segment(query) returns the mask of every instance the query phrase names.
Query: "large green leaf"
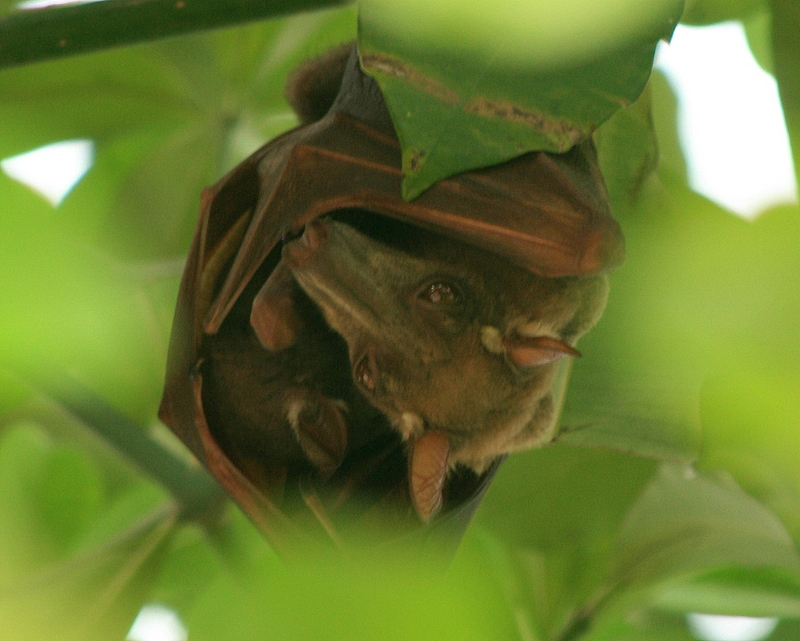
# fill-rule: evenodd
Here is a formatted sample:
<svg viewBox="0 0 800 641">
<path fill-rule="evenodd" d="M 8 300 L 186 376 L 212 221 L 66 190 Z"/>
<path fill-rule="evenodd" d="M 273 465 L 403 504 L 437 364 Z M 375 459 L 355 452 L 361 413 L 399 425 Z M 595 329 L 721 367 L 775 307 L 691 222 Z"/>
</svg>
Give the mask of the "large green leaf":
<svg viewBox="0 0 800 641">
<path fill-rule="evenodd" d="M 791 574 L 796 585 L 800 579 L 800 558 L 786 530 L 771 512 L 728 480 L 700 475 L 688 468 L 664 466 L 630 510 L 620 531 L 611 567 L 611 574 L 616 585 L 641 586 L 662 583 L 727 566 L 768 569 L 777 568 Z M 738 581 L 737 588 L 747 585 L 747 581 Z"/>
<path fill-rule="evenodd" d="M 577 635 L 562 638 L 579 638 L 585 641 L 691 639 L 682 615 L 687 611 L 758 616 L 797 616 L 800 592 L 800 558 L 786 531 L 772 514 L 726 478 L 698 475 L 689 468 L 664 466 L 632 507 L 620 531 L 610 569 L 610 583 L 588 607 L 590 624 Z"/>
<path fill-rule="evenodd" d="M 499 471 L 475 518 L 475 526 L 484 531 L 483 540 L 497 576 L 506 591 L 510 604 L 539 638 L 548 639 L 569 625 L 572 618 L 603 589 L 609 559 L 618 530 L 631 506 L 648 483 L 656 468 L 655 462 L 610 451 L 555 444 L 541 449 L 512 455 Z"/>
<path fill-rule="evenodd" d="M 458 172 L 502 162 L 530 150 L 566 151 L 622 107 L 631 104 L 641 93 L 649 76 L 657 40 L 670 34 L 680 15 L 683 3 L 678 0 L 648 1 L 630 0 L 620 3 L 582 2 L 568 8 L 561 2 L 449 3 L 396 2 L 392 0 L 371 0 L 361 4 L 359 46 L 362 65 L 380 83 L 403 148 L 403 196 L 411 200 L 436 181 Z"/>
</svg>

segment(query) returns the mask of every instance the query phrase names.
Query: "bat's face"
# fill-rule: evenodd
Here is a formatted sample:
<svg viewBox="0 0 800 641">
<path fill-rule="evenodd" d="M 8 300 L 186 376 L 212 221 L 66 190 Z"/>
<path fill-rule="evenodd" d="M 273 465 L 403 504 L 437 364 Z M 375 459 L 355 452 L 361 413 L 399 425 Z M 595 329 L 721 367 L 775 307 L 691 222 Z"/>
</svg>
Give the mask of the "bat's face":
<svg viewBox="0 0 800 641">
<path fill-rule="evenodd" d="M 558 358 L 576 353 L 570 345 L 598 319 L 608 294 L 605 277 L 546 279 L 537 276 L 497 256 L 458 241 L 414 228 L 385 244 L 341 222 L 320 219 L 308 225 L 303 236 L 286 244 L 282 255 L 300 286 L 319 305 L 331 327 L 344 337 L 348 345 L 354 381 L 372 403 L 389 417 L 405 438 L 417 438 L 427 431 L 445 432 L 451 444 L 450 464 L 463 463 L 480 472 L 494 457 L 550 440 L 554 417 L 552 386 Z"/>
</svg>

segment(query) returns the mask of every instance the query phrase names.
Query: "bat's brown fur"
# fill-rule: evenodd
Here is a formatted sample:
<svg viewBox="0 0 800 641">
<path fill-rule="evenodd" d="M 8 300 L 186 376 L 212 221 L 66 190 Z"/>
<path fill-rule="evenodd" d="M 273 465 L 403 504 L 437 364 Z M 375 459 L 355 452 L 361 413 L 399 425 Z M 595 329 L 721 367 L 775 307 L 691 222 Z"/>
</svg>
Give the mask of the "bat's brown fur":
<svg viewBox="0 0 800 641">
<path fill-rule="evenodd" d="M 329 328 L 314 303 L 298 288 L 293 296 L 293 311 L 299 321 L 294 342 L 283 349 L 269 351 L 261 345 L 250 323 L 250 308 L 255 288 L 251 287 L 243 295 L 217 334 L 207 337 L 201 366 L 204 382 L 203 397 L 214 401 L 206 403 L 205 411 L 210 428 L 223 450 L 259 487 L 274 499 L 279 500 L 286 478 L 316 475 L 325 478 L 334 472 L 345 455 L 346 445 L 356 449 L 384 420 L 354 387 L 350 377 L 346 345 L 340 336 Z"/>
<path fill-rule="evenodd" d="M 385 414 L 406 439 L 430 430 L 443 431 L 452 441 L 451 466 L 461 462 L 479 473 L 498 455 L 544 443 L 552 437 L 554 406 L 551 390 L 557 364 L 553 362 L 530 367 L 515 366 L 503 346 L 503 340 L 521 336 L 549 336 L 570 345 L 597 321 L 606 302 L 607 284 L 605 276 L 542 278 L 500 257 L 467 244 L 410 226 L 388 221 L 382 243 L 337 219 L 313 223 L 303 239 L 287 244 L 282 255 L 301 287 L 320 306 L 330 326 L 346 340 L 355 381 L 373 404 Z M 429 285 L 442 283 L 457 295 L 454 301 L 436 304 L 425 299 Z"/>
</svg>

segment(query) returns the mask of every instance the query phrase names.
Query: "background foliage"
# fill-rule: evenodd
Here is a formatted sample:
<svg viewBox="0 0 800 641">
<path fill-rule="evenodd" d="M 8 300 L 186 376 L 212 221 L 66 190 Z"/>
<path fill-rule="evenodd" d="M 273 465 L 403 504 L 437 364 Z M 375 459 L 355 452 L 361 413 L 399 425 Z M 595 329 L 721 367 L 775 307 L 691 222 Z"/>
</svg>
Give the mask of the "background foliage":
<svg viewBox="0 0 800 641">
<path fill-rule="evenodd" d="M 309 559 L 298 565 L 280 563 L 242 515 L 226 502 L 156 418 L 176 289 L 199 206 L 199 191 L 269 138 L 295 124 L 280 91 L 286 74 L 296 63 L 356 35 L 356 8 L 346 7 L 0 70 L 0 159 L 60 140 L 83 138 L 95 141 L 95 165 L 58 209 L 0 172 L 0 279 L 4 301 L 0 318 L 0 627 L 14 639 L 123 638 L 143 602 L 165 603 L 179 612 L 194 639 L 382 638 L 677 641 L 691 638 L 682 615 L 690 611 L 782 617 L 772 640 L 800 636 L 800 403 L 800 220 L 797 207 L 779 207 L 746 223 L 689 190 L 675 130 L 675 101 L 665 80 L 656 73 L 642 97 L 602 126 L 596 136 L 615 211 L 627 238 L 628 260 L 612 277 L 612 297 L 602 322 L 580 345 L 586 357 L 573 368 L 561 443 L 512 457 L 502 468 L 449 570 L 391 549 Z M 795 149 L 800 149 L 800 12 L 791 0 L 695 0 L 683 15 L 691 23 L 758 18 L 772 24 L 771 40 L 753 45 L 758 58 L 774 67 Z"/>
</svg>

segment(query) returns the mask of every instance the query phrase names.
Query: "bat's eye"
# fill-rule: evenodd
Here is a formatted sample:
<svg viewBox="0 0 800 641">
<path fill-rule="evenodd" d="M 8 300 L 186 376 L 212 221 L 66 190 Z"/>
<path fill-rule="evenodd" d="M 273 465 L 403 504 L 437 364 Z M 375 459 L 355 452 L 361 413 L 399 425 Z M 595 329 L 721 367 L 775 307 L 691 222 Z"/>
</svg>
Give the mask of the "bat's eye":
<svg viewBox="0 0 800 641">
<path fill-rule="evenodd" d="M 373 391 L 375 387 L 375 378 L 367 356 L 364 356 L 355 368 L 355 377 L 357 381 L 361 386 L 370 391 Z"/>
<path fill-rule="evenodd" d="M 451 305 L 459 301 L 460 297 L 458 290 L 452 284 L 440 281 L 427 284 L 420 293 L 419 298 L 433 305 Z"/>
</svg>

